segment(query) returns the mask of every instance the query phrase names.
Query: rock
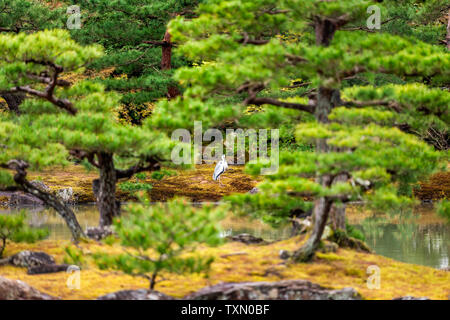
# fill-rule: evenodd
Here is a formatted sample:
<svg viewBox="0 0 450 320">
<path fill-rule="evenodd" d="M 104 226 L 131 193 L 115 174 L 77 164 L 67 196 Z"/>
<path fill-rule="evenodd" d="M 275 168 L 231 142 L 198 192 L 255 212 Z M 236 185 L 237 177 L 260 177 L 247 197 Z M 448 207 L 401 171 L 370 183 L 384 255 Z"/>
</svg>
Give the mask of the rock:
<svg viewBox="0 0 450 320">
<path fill-rule="evenodd" d="M 252 188 L 248 193 L 251 194 L 255 194 L 259 193 L 259 189 L 256 187 Z"/>
<path fill-rule="evenodd" d="M 292 234 L 295 235 L 303 234 L 307 232 L 311 227 L 312 226 L 311 217 L 301 218 L 296 217 L 291 219 L 293 227 Z"/>
<path fill-rule="evenodd" d="M 23 206 L 32 205 L 34 206 L 39 205 L 43 205 L 43 201 L 31 195 L 23 193 L 24 192 L 15 192 L 11 194 L 9 201 L 9 205 L 12 206 Z"/>
<path fill-rule="evenodd" d="M 17 280 L 11 280 L 0 276 L 0 300 L 54 300 L 58 299 L 41 292 L 25 283 L 21 281 Z"/>
<path fill-rule="evenodd" d="M 427 297 L 418 297 L 408 296 L 405 296 L 401 297 L 394 298 L 391 300 L 431 300 Z"/>
<path fill-rule="evenodd" d="M 242 234 L 228 236 L 225 238 L 231 241 L 241 242 L 247 244 L 263 244 L 267 242 L 264 239 L 257 237 L 251 235 L 246 233 L 242 233 Z"/>
<path fill-rule="evenodd" d="M 280 259 L 286 260 L 290 258 L 291 254 L 290 255 L 289 251 L 285 250 L 280 250 L 279 255 Z"/>
<path fill-rule="evenodd" d="M 360 300 L 361 296 L 352 288 L 346 288 L 338 290 L 330 290 L 305 280 L 285 280 L 277 282 L 253 282 L 231 283 L 222 283 L 212 286 L 203 288 L 183 298 L 189 300 Z"/>
<path fill-rule="evenodd" d="M 44 274 L 62 272 L 66 272 L 70 266 L 71 265 L 65 264 L 47 264 L 49 265 L 44 265 L 32 267 L 28 267 L 27 274 L 31 275 L 38 274 Z"/>
<path fill-rule="evenodd" d="M 39 252 L 29 251 L 25 250 L 4 259 L 0 260 L 0 265 L 5 264 L 10 264 L 17 267 L 25 267 L 27 268 L 55 264 L 54 258 L 44 252 Z"/>
<path fill-rule="evenodd" d="M 70 187 L 66 188 L 65 188 L 57 190 L 56 193 L 57 197 L 61 199 L 64 203 L 69 204 L 75 204 L 77 201 L 72 188 Z"/>
<path fill-rule="evenodd" d="M 85 232 L 87 236 L 88 237 L 95 240 L 99 241 L 104 238 L 108 236 L 113 235 L 114 233 L 111 227 L 109 226 L 105 227 L 88 227 Z"/>
<path fill-rule="evenodd" d="M 339 247 L 336 243 L 324 240 L 321 244 L 319 251 L 323 253 L 335 252 L 337 251 Z"/>
<path fill-rule="evenodd" d="M 158 291 L 141 289 L 139 290 L 123 290 L 111 293 L 98 297 L 97 300 L 174 300 L 175 298 L 165 294 Z"/>
</svg>

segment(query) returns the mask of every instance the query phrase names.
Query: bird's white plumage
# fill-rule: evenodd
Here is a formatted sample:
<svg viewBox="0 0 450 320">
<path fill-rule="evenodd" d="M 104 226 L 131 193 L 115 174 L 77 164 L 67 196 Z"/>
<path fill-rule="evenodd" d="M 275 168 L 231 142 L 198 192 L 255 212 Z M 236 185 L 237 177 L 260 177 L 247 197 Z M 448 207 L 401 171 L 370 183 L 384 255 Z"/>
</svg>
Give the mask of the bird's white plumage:
<svg viewBox="0 0 450 320">
<path fill-rule="evenodd" d="M 213 174 L 213 180 L 218 180 L 221 174 L 227 170 L 228 166 L 226 159 L 225 160 L 225 155 L 222 155 L 222 160 L 217 163 Z"/>
</svg>

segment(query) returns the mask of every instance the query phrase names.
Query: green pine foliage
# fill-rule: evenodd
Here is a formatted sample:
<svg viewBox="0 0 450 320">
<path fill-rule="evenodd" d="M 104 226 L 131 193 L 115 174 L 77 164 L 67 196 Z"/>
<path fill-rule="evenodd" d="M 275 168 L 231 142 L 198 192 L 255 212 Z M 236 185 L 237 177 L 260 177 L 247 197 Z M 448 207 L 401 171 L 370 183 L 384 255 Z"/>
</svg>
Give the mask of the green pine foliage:
<svg viewBox="0 0 450 320">
<path fill-rule="evenodd" d="M 7 242 L 7 241 L 32 243 L 45 238 L 49 235 L 49 231 L 47 229 L 39 228 L 31 228 L 27 225 L 26 220 L 26 213 L 21 211 L 21 214 L 15 215 L 0 215 L 0 258 L 2 258 Z"/>
<path fill-rule="evenodd" d="M 13 32 L 11 33 L 25 32 L 30 33 L 46 29 L 63 27 L 67 18 L 64 8 L 57 8 L 51 9 L 48 3 L 43 1 L 17 0 L 0 0 L 0 32 Z"/>
<path fill-rule="evenodd" d="M 193 8 L 201 1 L 195 0 L 164 0 L 160 1 L 150 0 L 83 0 L 77 2 L 82 12 L 82 29 L 70 31 L 74 39 L 83 44 L 99 43 L 107 50 L 105 55 L 88 66 L 97 70 L 114 67 L 115 69 L 111 77 L 98 80 L 109 90 L 115 90 L 123 93 L 121 100 L 133 122 L 140 124 L 142 115 L 146 113 L 146 108 L 137 114 L 133 113 L 133 106 L 145 106 L 145 102 L 153 102 L 166 96 L 169 86 L 177 86 L 172 77 L 172 70 L 161 70 L 162 47 L 148 42 L 157 42 L 163 40 L 168 21 L 173 17 L 179 15 L 190 16 Z M 186 60 L 174 57 L 172 61 L 172 69 L 186 65 Z"/>
<path fill-rule="evenodd" d="M 101 200 L 105 207 L 112 208 L 108 204 L 115 202 L 114 195 L 115 185 L 119 178 L 129 179 L 136 173 L 147 170 L 154 170 L 153 165 L 170 159 L 170 152 L 175 144 L 165 134 L 158 131 L 121 123 L 116 120 L 114 112 L 120 103 L 120 94 L 106 90 L 102 84 L 90 81 L 80 81 L 73 84 L 63 80 L 62 73 L 72 73 L 83 72 L 83 66 L 104 55 L 102 48 L 97 45 L 82 46 L 75 42 L 67 31 L 56 29 L 34 33 L 29 35 L 22 33 L 0 35 L 0 91 L 16 90 L 26 92 L 30 97 L 21 104 L 22 115 L 18 117 L 11 115 L 1 116 L 0 121 L 5 122 L 0 132 L 3 144 L 7 152 L 1 155 L 1 167 L 9 170 L 8 161 L 12 159 L 20 159 L 28 162 L 33 169 L 59 162 L 64 163 L 68 153 L 81 160 L 85 159 L 100 172 L 100 177 L 106 177 L 101 173 L 108 169 L 110 174 L 115 171 L 116 181 L 111 181 L 113 189 L 102 192 L 109 198 Z M 11 182 L 11 178 L 6 171 L 1 174 L 2 186 Z M 112 216 L 116 214 L 110 211 L 101 210 L 102 216 Z M 14 126 L 21 129 L 15 131 Z M 109 223 L 109 217 L 105 223 Z"/>
<path fill-rule="evenodd" d="M 446 200 L 442 200 L 438 205 L 437 211 L 439 215 L 445 218 L 450 222 L 450 202 L 447 198 Z"/>
<path fill-rule="evenodd" d="M 386 31 L 344 30 L 350 26 L 367 19 L 366 8 L 376 2 L 368 1 L 306 1 L 286 0 L 230 1 L 214 0 L 200 5 L 197 19 L 176 18 L 169 25 L 173 38 L 181 44 L 178 52 L 199 65 L 180 68 L 175 74 L 175 79 L 186 86 L 183 97 L 159 104 L 152 118 L 147 123 L 165 130 L 181 127 L 191 128 L 194 120 L 202 120 L 204 129 L 232 122 L 236 125 L 251 126 L 250 118 L 255 117 L 260 125 L 279 126 L 282 116 L 296 120 L 295 143 L 315 146 L 311 149 L 281 151 L 279 172 L 264 179 L 258 194 L 234 196 L 230 198 L 237 209 L 261 217 L 277 225 L 292 216 L 293 212 L 318 211 L 314 218 L 327 219 L 331 205 L 364 199 L 373 209 L 394 211 L 413 202 L 410 197 L 412 184 L 436 170 L 445 167 L 441 162 L 446 156 L 412 135 L 398 129 L 406 123 L 413 131 L 422 132 L 431 126 L 446 130 L 449 124 L 449 93 L 440 88 L 414 83 L 425 78 L 448 82 L 450 75 L 450 55 L 443 46 L 434 45 L 403 34 L 395 35 Z M 309 85 L 309 96 L 302 91 L 291 91 L 290 95 L 280 94 L 297 79 Z M 381 74 L 388 75 L 395 79 L 407 79 L 376 87 L 373 80 Z M 258 174 L 266 163 L 247 164 L 247 172 Z M 369 80 L 367 85 L 351 85 L 348 79 L 361 76 Z M 253 105 L 262 106 L 262 111 L 255 114 L 246 114 L 247 107 Z M 308 121 L 298 121 L 301 114 L 309 114 Z M 226 98 L 237 93 L 240 99 L 231 100 Z M 167 113 L 175 116 L 166 120 Z M 321 239 L 316 233 L 312 239 Z"/>
<path fill-rule="evenodd" d="M 223 217 L 222 213 L 211 206 L 207 206 L 197 209 L 193 207 L 184 199 L 175 199 L 165 203 L 151 204 L 148 199 L 142 198 L 140 204 L 131 204 L 126 208 L 127 216 L 114 221 L 114 229 L 120 239 L 121 246 L 128 249 L 121 254 L 113 255 L 99 253 L 94 255 L 96 262 L 101 269 L 116 269 L 135 276 L 140 276 L 149 280 L 151 290 L 155 287 L 157 277 L 163 271 L 174 273 L 197 273 L 207 271 L 213 261 L 211 257 L 188 255 L 194 251 L 198 244 L 216 245 L 221 244 L 218 223 Z M 107 243 L 112 244 L 111 238 Z"/>
</svg>

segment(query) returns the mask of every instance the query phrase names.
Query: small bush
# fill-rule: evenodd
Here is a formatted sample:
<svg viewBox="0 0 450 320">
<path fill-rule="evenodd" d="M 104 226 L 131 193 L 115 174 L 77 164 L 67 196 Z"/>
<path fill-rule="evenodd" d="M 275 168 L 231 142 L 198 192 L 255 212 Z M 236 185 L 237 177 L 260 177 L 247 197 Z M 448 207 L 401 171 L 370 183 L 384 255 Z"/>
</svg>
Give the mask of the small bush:
<svg viewBox="0 0 450 320">
<path fill-rule="evenodd" d="M 168 202 L 151 205 L 148 198 L 141 198 L 142 204 L 130 204 L 126 209 L 128 217 L 114 220 L 114 228 L 121 241 L 121 246 L 129 248 L 121 254 L 113 255 L 98 253 L 92 255 L 100 269 L 117 269 L 131 275 L 144 277 L 150 281 L 150 289 L 153 290 L 157 277 L 162 270 L 177 273 L 198 273 L 208 270 L 213 260 L 209 257 L 202 257 L 191 255 L 186 256 L 181 254 L 194 251 L 196 244 L 202 243 L 210 245 L 217 245 L 222 242 L 219 233 L 218 223 L 223 217 L 222 213 L 211 206 L 205 206 L 201 208 L 192 208 L 185 199 L 175 199 Z M 110 239 L 104 242 L 110 245 L 114 242 Z"/>
<path fill-rule="evenodd" d="M 437 213 L 441 216 L 445 218 L 450 222 L 450 201 L 448 200 L 443 200 L 438 204 L 437 209 Z"/>
<path fill-rule="evenodd" d="M 23 242 L 32 243 L 45 238 L 48 236 L 49 232 L 47 229 L 32 229 L 28 227 L 25 220 L 26 218 L 25 212 L 22 212 L 18 215 L 0 215 L 0 258 L 2 258 L 6 246 L 7 240 L 15 242 Z"/>
</svg>

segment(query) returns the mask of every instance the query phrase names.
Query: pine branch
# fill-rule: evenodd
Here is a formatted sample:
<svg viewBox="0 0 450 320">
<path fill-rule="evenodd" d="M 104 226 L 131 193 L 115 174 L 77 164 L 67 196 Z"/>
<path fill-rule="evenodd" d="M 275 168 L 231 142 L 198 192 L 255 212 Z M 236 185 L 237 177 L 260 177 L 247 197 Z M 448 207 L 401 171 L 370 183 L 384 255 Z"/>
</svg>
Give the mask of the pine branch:
<svg viewBox="0 0 450 320">
<path fill-rule="evenodd" d="M 298 110 L 303 111 L 310 113 L 314 113 L 315 107 L 315 105 L 308 105 L 297 103 L 286 102 L 271 98 L 261 97 L 250 97 L 243 102 L 247 105 L 249 104 L 260 105 L 269 104 L 285 108 Z"/>
<path fill-rule="evenodd" d="M 391 108 L 395 111 L 397 112 L 401 112 L 402 110 L 397 102 L 393 101 L 385 100 L 380 100 L 360 101 L 346 101 L 340 100 L 339 106 L 352 107 L 354 107 L 361 108 L 373 106 L 386 106 Z"/>
<path fill-rule="evenodd" d="M 160 168 L 160 160 L 155 158 L 148 158 L 145 164 L 141 163 L 140 163 L 129 168 L 124 170 L 116 169 L 116 175 L 117 179 L 127 179 L 131 178 L 134 174 L 145 171 L 152 171 L 159 170 Z"/>
</svg>

